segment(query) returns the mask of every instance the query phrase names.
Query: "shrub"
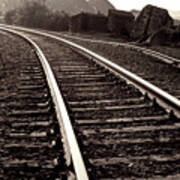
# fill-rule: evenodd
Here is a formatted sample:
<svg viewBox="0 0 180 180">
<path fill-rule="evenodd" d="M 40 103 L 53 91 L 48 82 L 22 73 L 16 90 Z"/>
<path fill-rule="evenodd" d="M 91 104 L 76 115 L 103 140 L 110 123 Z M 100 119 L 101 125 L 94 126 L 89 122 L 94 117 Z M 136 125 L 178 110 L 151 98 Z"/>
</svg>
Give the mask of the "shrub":
<svg viewBox="0 0 180 180">
<path fill-rule="evenodd" d="M 35 28 L 41 28 L 50 30 L 54 30 L 63 31 L 68 30 L 69 18 L 67 14 L 63 12 L 54 12 L 47 8 L 48 7 L 44 4 L 46 3 L 32 2 L 25 2 L 22 7 L 18 9 L 12 10 L 7 12 L 5 16 L 5 22 L 9 24 L 13 24 L 18 25 Z"/>
<path fill-rule="evenodd" d="M 7 24 L 11 24 L 10 25 L 15 23 L 17 16 L 17 10 L 11 10 L 7 12 L 5 16 L 5 21 Z"/>
<path fill-rule="evenodd" d="M 66 13 L 62 12 L 60 12 L 56 11 L 56 12 L 51 13 L 49 17 L 48 24 L 47 30 L 48 29 L 52 30 L 67 31 L 69 28 L 69 17 Z"/>
</svg>

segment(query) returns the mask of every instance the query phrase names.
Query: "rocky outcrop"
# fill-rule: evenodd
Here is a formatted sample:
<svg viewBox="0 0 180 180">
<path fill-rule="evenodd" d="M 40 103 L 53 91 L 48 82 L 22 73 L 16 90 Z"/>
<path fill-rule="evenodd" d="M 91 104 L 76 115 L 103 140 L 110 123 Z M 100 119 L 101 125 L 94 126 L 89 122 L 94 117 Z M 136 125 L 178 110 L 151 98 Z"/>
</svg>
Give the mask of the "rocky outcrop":
<svg viewBox="0 0 180 180">
<path fill-rule="evenodd" d="M 180 31 L 179 27 L 174 28 L 176 29 L 164 28 L 162 28 L 156 32 L 151 35 L 146 41 L 145 44 L 148 45 L 161 45 L 176 46 L 180 46 Z"/>
<path fill-rule="evenodd" d="M 133 9 L 130 11 L 134 16 L 136 19 L 140 13 L 140 11 L 135 9 Z"/>
<path fill-rule="evenodd" d="M 176 26 L 175 27 L 175 32 L 176 32 L 180 34 L 180 24 Z"/>
<path fill-rule="evenodd" d="M 81 13 L 72 17 L 71 16 L 70 25 L 70 31 L 73 32 L 87 32 L 91 31 L 98 32 L 107 32 L 107 17 L 99 14 L 99 15 L 92 14 L 86 13 Z"/>
<path fill-rule="evenodd" d="M 174 25 L 180 25 L 180 20 L 178 19 L 174 19 Z"/>
<path fill-rule="evenodd" d="M 113 10 L 109 10 L 108 19 L 108 30 L 112 33 L 116 35 L 125 35 L 129 36 L 134 24 L 134 18 L 135 18 L 133 14 L 129 12 L 123 11 Z"/>
<path fill-rule="evenodd" d="M 173 31 L 171 42 L 175 45 L 173 46 L 178 46 L 179 48 L 180 44 L 180 25 L 178 25 L 177 27 L 176 25 L 174 32 Z"/>
<path fill-rule="evenodd" d="M 168 28 L 161 28 L 161 29 L 154 33 L 146 40 L 146 44 L 151 45 L 165 45 L 170 44 L 173 34 L 173 30 Z"/>
<path fill-rule="evenodd" d="M 167 10 L 150 5 L 147 5 L 141 12 L 137 18 L 135 22 L 134 27 L 131 33 L 131 37 L 134 39 L 145 39 L 154 33 L 158 30 L 164 27 L 165 28 L 171 28 L 169 27 L 173 26 L 173 20 L 169 15 Z"/>
</svg>

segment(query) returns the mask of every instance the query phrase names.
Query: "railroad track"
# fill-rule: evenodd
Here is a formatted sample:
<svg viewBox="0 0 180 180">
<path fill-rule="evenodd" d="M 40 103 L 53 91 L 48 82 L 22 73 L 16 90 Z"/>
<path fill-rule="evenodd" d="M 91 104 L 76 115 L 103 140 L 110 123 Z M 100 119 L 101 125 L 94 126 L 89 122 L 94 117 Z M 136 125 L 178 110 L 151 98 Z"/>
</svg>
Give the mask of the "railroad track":
<svg viewBox="0 0 180 180">
<path fill-rule="evenodd" d="M 143 179 L 147 178 L 152 179 L 165 179 L 180 178 L 180 154 L 179 147 L 180 135 L 179 108 L 180 104 L 179 100 L 148 83 L 131 73 L 101 57 L 85 49 L 67 41 L 57 37 L 43 33 L 31 31 L 32 34 L 27 33 L 26 35 L 33 39 L 40 45 L 52 68 L 56 78 L 57 84 L 61 90 L 63 98 L 65 102 L 68 114 L 66 113 L 66 120 L 70 119 L 78 141 L 89 179 Z M 75 174 L 78 179 L 84 179 L 81 175 L 86 173 L 76 167 L 77 158 L 72 163 L 75 168 Z M 62 113 L 56 110 L 56 114 L 61 113 L 60 122 L 63 118 Z M 73 150 L 69 150 L 70 154 L 73 160 Z M 68 135 L 69 131 L 64 134 Z M 63 122 L 61 126 L 66 123 Z"/>
<path fill-rule="evenodd" d="M 65 34 L 61 34 L 53 32 L 50 33 L 57 35 L 58 37 L 59 35 L 65 38 L 78 40 L 88 42 L 96 43 L 107 44 L 112 45 L 116 47 L 119 46 L 127 48 L 131 50 L 135 50 L 144 54 L 145 55 L 152 56 L 150 57 L 157 58 L 159 60 L 168 64 L 170 64 L 175 67 L 180 68 L 180 59 L 172 57 L 162 53 L 143 47 L 138 46 L 132 43 L 128 43 L 112 42 L 101 40 L 97 40 L 86 38 L 76 37 L 71 35 Z"/>
<path fill-rule="evenodd" d="M 72 155 L 70 154 L 76 153 L 75 159 L 78 158 L 78 166 L 83 173 L 84 164 L 81 161 L 81 157 L 78 156 L 79 151 L 72 127 L 68 123 L 64 124 L 62 120 L 67 119 L 66 112 L 63 108 L 64 105 L 54 77 L 46 59 L 45 58 L 42 52 L 34 42 L 24 36 L 20 36 L 22 39 L 22 46 L 25 45 L 24 52 L 28 54 L 17 64 L 20 68 L 18 82 L 14 82 L 16 87 L 7 97 L 1 97 L 0 101 L 4 107 L 9 109 L 7 113 L 0 118 L 1 127 L 0 130 L 1 153 L 0 160 L 0 179 L 60 179 L 66 179 L 74 177 L 74 172 L 71 166 L 72 164 Z M 86 174 L 80 175 L 80 172 L 77 176 L 81 179 L 86 178 Z M 68 142 L 69 135 L 74 146 L 72 147 Z M 74 153 L 70 153 L 70 149 L 69 147 L 73 148 Z M 36 52 L 34 55 L 32 49 Z M 64 134 L 68 131 L 68 135 Z M 10 73 L 7 68 L 7 73 Z M 76 163 L 74 165 L 76 169 Z M 61 105 L 61 110 L 59 109 Z M 61 117 L 63 113 L 63 118 Z M 29 48 L 27 45 L 28 42 Z"/>
<path fill-rule="evenodd" d="M 136 46 L 132 44 L 124 43 L 109 42 L 100 40 L 95 40 L 70 36 L 68 35 L 62 36 L 64 34 L 51 32 L 52 34 L 56 34 L 57 36 L 64 37 L 69 40 L 86 47 L 92 50 L 101 54 L 106 57 L 110 58 L 111 60 L 119 65 L 124 67 L 130 71 L 133 72 L 142 78 L 155 85 L 159 87 L 165 91 L 179 99 L 180 99 L 180 91 L 179 80 L 180 82 L 178 65 L 180 60 L 152 50 L 141 47 Z"/>
</svg>

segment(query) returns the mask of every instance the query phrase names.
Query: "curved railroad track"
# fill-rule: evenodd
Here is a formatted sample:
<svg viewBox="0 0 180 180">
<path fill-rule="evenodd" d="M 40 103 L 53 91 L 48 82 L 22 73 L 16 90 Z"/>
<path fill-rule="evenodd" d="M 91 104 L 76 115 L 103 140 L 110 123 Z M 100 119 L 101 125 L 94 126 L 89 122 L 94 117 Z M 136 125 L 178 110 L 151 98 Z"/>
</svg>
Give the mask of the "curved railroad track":
<svg viewBox="0 0 180 180">
<path fill-rule="evenodd" d="M 77 159 L 73 156 L 74 149 L 70 146 L 71 142 L 71 137 L 66 142 L 70 148 L 69 153 L 73 160 L 73 165 L 77 179 L 87 179 L 82 177 L 80 173 L 85 174 L 87 169 L 89 179 L 163 179 L 180 178 L 180 160 L 179 141 L 180 133 L 179 110 L 180 104 L 179 100 L 122 68 L 110 62 L 106 59 L 98 55 L 61 38 L 31 30 L 26 35 L 35 41 L 41 47 L 51 66 L 55 75 L 57 81 L 57 85 L 60 89 L 66 105 L 66 108 L 61 106 L 56 105 L 57 97 L 54 101 L 56 110 L 51 112 L 59 117 L 60 126 L 66 137 L 70 133 L 65 131 L 67 130 L 64 122 L 70 120 L 75 131 L 85 164 L 86 170 L 80 169 L 76 165 Z M 65 121 L 61 111 L 67 109 Z M 53 94 L 53 87 L 49 90 Z M 20 113 L 25 110 L 21 109 Z M 67 161 L 71 159 L 67 157 Z"/>
<path fill-rule="evenodd" d="M 166 54 L 159 52 L 156 51 L 148 48 L 142 47 L 132 43 L 124 43 L 109 41 L 100 40 L 96 40 L 88 38 L 85 38 L 77 37 L 67 34 L 62 34 L 54 32 L 50 32 L 53 34 L 58 35 L 56 36 L 61 36 L 65 38 L 78 40 L 88 42 L 96 43 L 107 44 L 112 45 L 118 47 L 116 46 L 121 46 L 126 48 L 138 51 L 146 55 L 148 55 L 154 58 L 156 58 L 168 64 L 170 64 L 175 67 L 180 68 L 180 59 L 173 57 L 170 56 Z"/>
<path fill-rule="evenodd" d="M 165 91 L 179 99 L 180 99 L 180 87 L 179 83 L 180 81 L 178 63 L 179 65 L 180 60 L 166 55 L 167 54 L 160 53 L 153 50 L 148 49 L 136 46 L 132 44 L 112 42 L 99 40 L 89 39 L 76 37 L 67 35 L 65 36 L 61 33 L 49 32 L 63 38 L 64 38 L 81 45 L 104 56 L 109 58 L 110 60 L 136 74 L 142 78 L 155 85 L 159 87 Z M 177 54 L 176 50 L 172 50 L 167 53 L 172 54 L 174 53 Z M 165 46 L 163 51 L 168 50 Z"/>
<path fill-rule="evenodd" d="M 5 97 L 1 97 L 0 101 L 3 107 L 10 109 L 1 117 L 0 122 L 2 126 L 0 129 L 1 148 L 0 165 L 0 178 L 5 179 L 52 179 L 64 179 L 73 178 L 75 175 L 73 168 L 77 171 L 82 171 L 77 174 L 78 179 L 87 179 L 86 172 L 83 171 L 84 165 L 71 124 L 69 123 L 67 114 L 64 103 L 56 83 L 56 81 L 49 65 L 43 53 L 36 43 L 24 36 L 12 31 L 7 31 L 21 37 L 22 46 L 25 46 L 24 51 L 27 55 L 18 63 L 20 76 L 15 83 L 16 88 Z M 10 73 L 8 68 L 5 72 Z M 74 152 L 70 152 L 72 148 Z M 69 144 L 69 139 L 71 140 Z"/>
</svg>

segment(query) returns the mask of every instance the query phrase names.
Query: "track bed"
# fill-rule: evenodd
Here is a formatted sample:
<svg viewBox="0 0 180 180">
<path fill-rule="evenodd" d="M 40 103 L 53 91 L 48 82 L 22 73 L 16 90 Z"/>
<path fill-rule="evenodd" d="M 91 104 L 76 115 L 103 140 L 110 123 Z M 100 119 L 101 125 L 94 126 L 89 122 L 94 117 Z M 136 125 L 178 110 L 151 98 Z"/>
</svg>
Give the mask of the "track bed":
<svg viewBox="0 0 180 180">
<path fill-rule="evenodd" d="M 48 59 L 50 63 L 63 94 L 73 125 L 78 137 L 78 139 L 87 168 L 90 179 L 118 179 L 158 178 L 162 179 L 166 178 L 179 177 L 180 171 L 180 158 L 179 143 L 180 137 L 179 130 L 180 126 L 179 119 L 167 113 L 164 109 L 144 95 L 137 89 L 101 66 L 63 46 L 55 41 L 32 35 L 28 35 L 40 45 Z"/>
<path fill-rule="evenodd" d="M 59 128 L 56 118 L 54 107 L 44 73 L 40 63 L 34 51 L 30 45 L 22 39 L 7 33 L 1 32 L 0 37 L 1 37 L 0 48 L 0 81 L 1 85 L 0 90 L 0 179 L 65 179 L 67 178 L 68 170 L 65 164 L 64 155 Z"/>
<path fill-rule="evenodd" d="M 71 36 L 70 37 L 66 36 L 64 37 L 63 35 L 63 37 L 83 46 L 88 48 L 100 54 L 121 66 L 138 75 L 144 79 L 159 87 L 167 92 L 168 92 L 179 99 L 180 99 L 180 70 L 177 68 L 162 62 L 156 58 L 151 57 L 148 55 L 144 55 L 142 52 L 124 47 L 123 46 L 119 46 L 118 43 L 111 44 L 106 41 L 100 41 L 92 39 L 84 39 L 80 37 L 79 38 Z M 164 53 L 166 54 L 169 51 L 168 48 L 163 47 L 165 48 L 159 52 Z M 174 52 L 174 51 L 178 52 L 178 49 L 175 49 L 169 54 L 171 57 Z M 61 36 L 59 32 L 54 34 Z M 160 51 L 159 50 L 159 49 L 154 48 L 154 50 Z"/>
</svg>

